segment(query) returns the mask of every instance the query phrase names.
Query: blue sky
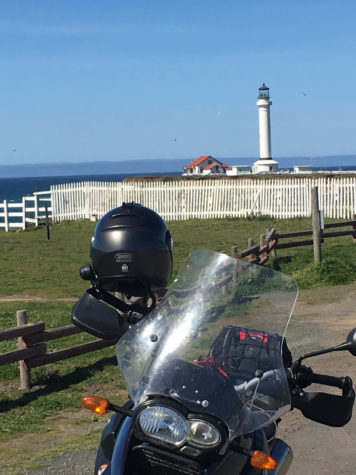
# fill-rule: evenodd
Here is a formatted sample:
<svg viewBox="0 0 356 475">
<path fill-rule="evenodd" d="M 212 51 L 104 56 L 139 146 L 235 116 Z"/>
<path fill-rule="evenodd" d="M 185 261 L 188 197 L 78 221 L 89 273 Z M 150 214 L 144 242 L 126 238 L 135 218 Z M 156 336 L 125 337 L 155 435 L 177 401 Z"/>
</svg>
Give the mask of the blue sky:
<svg viewBox="0 0 356 475">
<path fill-rule="evenodd" d="M 269 86 L 273 104 L 271 108 L 273 157 L 356 154 L 355 112 L 356 108 L 356 1 L 328 0 L 96 0 L 1 0 L 0 9 L 0 164 L 121 160 L 149 158 L 193 158 L 205 153 L 217 157 L 259 157 L 257 96 L 262 81 Z"/>
</svg>

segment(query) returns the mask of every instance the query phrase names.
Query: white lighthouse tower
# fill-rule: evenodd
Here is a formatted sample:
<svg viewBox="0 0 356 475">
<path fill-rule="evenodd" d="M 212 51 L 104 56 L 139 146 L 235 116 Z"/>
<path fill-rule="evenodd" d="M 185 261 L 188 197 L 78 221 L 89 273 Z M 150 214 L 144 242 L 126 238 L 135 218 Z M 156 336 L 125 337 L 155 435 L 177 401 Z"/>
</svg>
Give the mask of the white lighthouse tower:
<svg viewBox="0 0 356 475">
<path fill-rule="evenodd" d="M 253 163 L 253 173 L 270 172 L 274 172 L 278 171 L 278 162 L 272 159 L 271 154 L 271 139 L 270 116 L 270 106 L 272 105 L 269 94 L 269 88 L 264 84 L 259 88 L 259 92 L 257 104 L 259 112 L 259 129 L 260 151 L 260 159 Z"/>
</svg>

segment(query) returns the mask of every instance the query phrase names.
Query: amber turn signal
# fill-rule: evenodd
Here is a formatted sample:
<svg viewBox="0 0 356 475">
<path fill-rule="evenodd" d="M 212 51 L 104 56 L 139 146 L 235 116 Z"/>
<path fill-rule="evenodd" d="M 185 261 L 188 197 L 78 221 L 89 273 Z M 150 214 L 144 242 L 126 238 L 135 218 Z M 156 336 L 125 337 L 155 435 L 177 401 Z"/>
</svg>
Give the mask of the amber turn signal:
<svg viewBox="0 0 356 475">
<path fill-rule="evenodd" d="M 267 454 L 257 450 L 254 450 L 250 458 L 250 464 L 254 467 L 261 469 L 272 470 L 272 469 L 276 469 L 278 467 L 278 463 L 274 458 Z"/>
<path fill-rule="evenodd" d="M 86 396 L 82 398 L 82 401 L 83 405 L 95 413 L 103 415 L 107 412 L 109 405 L 109 401 L 106 399 L 100 397 L 94 396 Z"/>
<path fill-rule="evenodd" d="M 108 466 L 108 464 L 102 464 L 99 468 L 97 474 L 97 475 L 101 475 L 105 473 L 105 471 Z"/>
</svg>

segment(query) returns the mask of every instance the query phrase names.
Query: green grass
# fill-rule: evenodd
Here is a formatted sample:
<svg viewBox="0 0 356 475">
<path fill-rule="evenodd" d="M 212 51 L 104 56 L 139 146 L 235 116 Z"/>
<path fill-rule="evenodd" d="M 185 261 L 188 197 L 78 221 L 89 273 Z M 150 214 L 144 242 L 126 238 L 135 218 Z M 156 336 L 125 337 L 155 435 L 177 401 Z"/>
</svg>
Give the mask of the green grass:
<svg viewBox="0 0 356 475">
<path fill-rule="evenodd" d="M 31 391 L 18 390 L 19 380 L 18 362 L 0 367 L 0 382 L 2 390 L 0 394 L 0 440 L 5 438 L 10 434 L 22 431 L 37 431 L 46 430 L 45 419 L 64 409 L 78 410 L 81 406 L 81 398 L 89 390 L 97 391 L 101 389 L 105 395 L 122 402 L 122 398 L 118 394 L 125 393 L 115 356 L 115 347 L 110 347 L 63 361 L 33 369 L 30 374 L 33 386 Z M 70 323 L 70 315 L 71 307 L 68 303 L 56 302 L 47 302 L 39 303 L 27 302 L 26 307 L 28 314 L 29 322 L 45 321 L 46 329 Z M 67 347 L 92 339 L 89 335 L 81 334 L 52 341 L 47 344 L 48 352 Z M 15 314 L 20 304 L 14 302 L 1 305 L 0 316 L 1 328 L 15 326 Z M 16 340 L 0 343 L 0 352 L 9 351 L 16 348 Z"/>
<path fill-rule="evenodd" d="M 23 232 L 0 232 L 0 247 L 2 251 L 2 263 L 7 272 L 2 272 L 0 276 L 0 295 L 25 294 L 50 297 L 60 297 L 79 296 L 87 286 L 79 277 L 79 268 L 89 261 L 90 238 L 95 224 L 89 221 L 77 221 L 73 222 L 52 225 L 51 234 L 51 239 L 47 240 L 45 228 L 38 228 L 34 230 Z"/>
<path fill-rule="evenodd" d="M 266 234 L 266 229 L 274 228 L 277 232 L 281 233 L 311 229 L 311 218 L 301 218 L 281 220 L 263 217 L 262 218 L 240 219 L 191 220 L 186 222 L 171 222 L 170 226 L 174 239 L 175 273 L 179 268 L 185 257 L 194 249 L 202 247 L 226 253 L 230 255 L 232 246 L 237 245 L 239 250 L 247 249 L 248 245 L 248 238 L 253 238 L 255 243 L 259 243 L 260 234 Z M 312 246 L 291 248 L 277 251 L 277 256 L 269 260 L 267 265 L 293 276 L 301 288 L 307 288 L 332 285 L 342 285 L 356 280 L 356 246 L 350 236 L 334 238 L 327 238 L 322 246 L 323 262 L 319 265 L 314 264 L 313 250 Z M 293 238 L 294 242 L 299 238 Z"/>
<path fill-rule="evenodd" d="M 33 389 L 29 391 L 18 390 L 19 380 L 18 363 L 0 367 L 0 439 L 4 440 L 19 432 L 45 431 L 51 417 L 63 410 L 77 411 L 81 404 L 81 397 L 88 392 L 110 396 L 114 402 L 122 402 L 126 397 L 126 392 L 116 364 L 114 347 L 112 347 L 32 370 Z M 89 285 L 79 278 L 79 268 L 90 261 L 89 256 L 90 240 L 95 224 L 89 221 L 79 221 L 51 225 L 51 240 L 47 240 L 45 228 L 21 232 L 0 232 L 0 242 L 2 269 L 0 277 L 0 296 L 19 295 L 56 299 L 72 297 L 77 299 Z M 253 238 L 258 244 L 260 234 L 265 234 L 267 228 L 274 228 L 279 232 L 284 232 L 311 229 L 311 219 L 280 220 L 264 217 L 249 219 L 228 219 L 194 220 L 168 223 L 174 239 L 174 262 L 173 279 L 188 253 L 197 248 L 206 248 L 231 254 L 231 247 L 237 245 L 239 250 L 246 249 L 248 238 Z M 344 284 L 356 279 L 356 248 L 350 237 L 328 238 L 322 246 L 323 262 L 318 265 L 313 264 L 313 251 L 311 246 L 295 248 L 278 251 L 278 255 L 269 261 L 267 265 L 296 277 L 301 287 L 326 286 Z M 73 303 L 56 300 L 40 302 L 12 302 L 0 303 L 0 328 L 16 327 L 16 310 L 26 309 L 30 322 L 46 321 L 46 328 L 56 327 L 70 323 L 70 314 Z M 81 334 L 48 343 L 49 351 L 74 345 L 92 339 L 88 335 Z M 0 353 L 17 348 L 14 341 L 0 343 Z"/>
<path fill-rule="evenodd" d="M 17 294 L 55 298 L 79 297 L 88 285 L 78 277 L 80 267 L 89 262 L 90 239 L 96 223 L 85 220 L 51 225 L 51 239 L 47 241 L 45 228 L 22 232 L 0 232 L 0 247 L 2 254 L 2 270 L 0 277 L 0 295 L 10 295 Z M 247 219 L 223 219 L 176 221 L 168 223 L 173 236 L 174 246 L 174 264 L 173 277 L 189 253 L 193 250 L 201 247 L 231 254 L 231 247 L 236 244 L 239 250 L 247 248 L 248 238 L 253 238 L 257 244 L 261 234 L 265 234 L 267 228 L 274 228 L 279 232 L 284 232 L 311 229 L 311 219 L 304 218 L 281 220 L 264 217 Z M 323 247 L 323 255 L 337 260 L 329 263 L 329 267 L 341 266 L 350 263 L 348 274 L 351 280 L 356 279 L 354 267 L 356 260 L 355 248 L 350 237 L 326 238 Z M 295 248 L 278 251 L 278 259 L 271 260 L 269 264 L 289 274 L 295 273 L 301 283 L 304 278 L 298 273 L 313 263 L 313 252 L 311 247 Z M 315 284 L 323 285 L 325 278 Z"/>
</svg>

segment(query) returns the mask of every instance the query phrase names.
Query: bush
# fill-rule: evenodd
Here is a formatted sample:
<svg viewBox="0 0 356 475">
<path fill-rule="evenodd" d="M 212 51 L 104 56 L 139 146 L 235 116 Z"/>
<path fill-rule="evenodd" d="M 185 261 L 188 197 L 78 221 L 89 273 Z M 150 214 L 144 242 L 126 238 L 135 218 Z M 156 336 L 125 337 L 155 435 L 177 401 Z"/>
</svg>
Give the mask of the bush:
<svg viewBox="0 0 356 475">
<path fill-rule="evenodd" d="M 305 266 L 303 269 L 293 272 L 293 276 L 297 281 L 300 288 L 309 288 L 319 286 L 342 285 L 347 284 L 354 280 L 355 280 L 356 268 L 355 264 L 339 257 L 334 257 L 328 256 L 323 259 L 321 263 L 311 263 Z"/>
</svg>

